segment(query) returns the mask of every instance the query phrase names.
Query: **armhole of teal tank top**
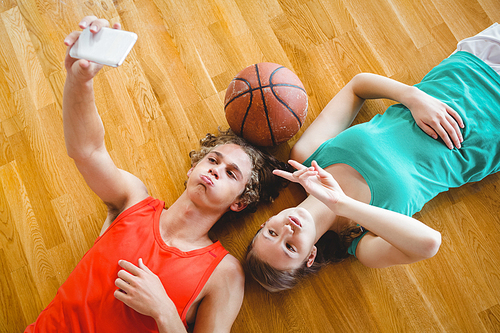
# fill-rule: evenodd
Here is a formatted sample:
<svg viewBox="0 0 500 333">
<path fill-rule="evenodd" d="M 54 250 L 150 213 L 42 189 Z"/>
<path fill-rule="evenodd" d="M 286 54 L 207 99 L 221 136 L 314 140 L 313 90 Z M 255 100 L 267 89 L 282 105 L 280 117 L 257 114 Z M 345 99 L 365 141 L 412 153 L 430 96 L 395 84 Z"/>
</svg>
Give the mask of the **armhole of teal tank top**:
<svg viewBox="0 0 500 333">
<path fill-rule="evenodd" d="M 359 236 L 355 238 L 348 248 L 348 253 L 355 256 L 356 258 L 356 251 L 359 241 L 370 231 L 365 229 L 365 231 Z"/>
</svg>

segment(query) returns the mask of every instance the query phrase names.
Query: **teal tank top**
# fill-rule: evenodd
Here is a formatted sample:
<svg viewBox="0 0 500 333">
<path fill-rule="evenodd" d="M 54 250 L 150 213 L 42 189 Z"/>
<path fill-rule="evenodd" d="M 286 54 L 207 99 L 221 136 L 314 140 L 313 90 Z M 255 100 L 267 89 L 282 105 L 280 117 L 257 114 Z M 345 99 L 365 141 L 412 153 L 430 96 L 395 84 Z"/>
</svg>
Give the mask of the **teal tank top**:
<svg viewBox="0 0 500 333">
<path fill-rule="evenodd" d="M 335 137 L 323 143 L 303 164 L 309 166 L 314 159 L 323 168 L 333 164 L 342 163 L 350 165 L 363 176 L 371 191 L 371 205 L 387 209 L 411 216 L 422 209 L 424 204 L 440 193 L 469 182 L 474 182 L 500 170 L 500 76 L 479 58 L 467 52 L 457 52 L 431 70 L 416 87 L 447 104 L 459 113 L 466 127 L 461 130 L 464 138 L 461 149 L 448 149 L 441 139 L 435 140 L 423 132 L 417 125 L 408 109 L 401 104 L 392 105 L 381 115 L 376 115 L 371 121 L 350 127 Z M 357 244 L 365 232 L 351 243 L 349 254 L 355 255 Z"/>
</svg>

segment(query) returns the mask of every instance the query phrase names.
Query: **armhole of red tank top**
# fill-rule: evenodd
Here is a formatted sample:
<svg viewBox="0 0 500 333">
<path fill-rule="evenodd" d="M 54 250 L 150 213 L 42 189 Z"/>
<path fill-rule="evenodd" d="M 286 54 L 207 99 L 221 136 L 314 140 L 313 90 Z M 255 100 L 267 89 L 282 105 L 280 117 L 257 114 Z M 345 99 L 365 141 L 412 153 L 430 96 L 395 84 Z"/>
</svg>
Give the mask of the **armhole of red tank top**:
<svg viewBox="0 0 500 333">
<path fill-rule="evenodd" d="M 142 208 L 150 203 L 156 199 L 150 196 L 148 196 L 148 197 L 135 204 L 128 208 L 118 215 L 108 228 L 106 230 L 103 234 L 96 238 L 94 244 L 98 242 L 103 236 L 107 234 L 109 230 L 121 220 L 125 217 L 129 215 L 139 209 Z"/>
<path fill-rule="evenodd" d="M 215 258 L 215 259 L 210 265 L 205 272 L 188 303 L 185 307 L 181 315 L 181 319 L 186 328 L 188 326 L 186 320 L 187 313 L 190 307 L 197 297 L 203 288 L 213 272 L 216 267 L 229 252 L 224 248 L 224 250 L 219 257 Z"/>
</svg>

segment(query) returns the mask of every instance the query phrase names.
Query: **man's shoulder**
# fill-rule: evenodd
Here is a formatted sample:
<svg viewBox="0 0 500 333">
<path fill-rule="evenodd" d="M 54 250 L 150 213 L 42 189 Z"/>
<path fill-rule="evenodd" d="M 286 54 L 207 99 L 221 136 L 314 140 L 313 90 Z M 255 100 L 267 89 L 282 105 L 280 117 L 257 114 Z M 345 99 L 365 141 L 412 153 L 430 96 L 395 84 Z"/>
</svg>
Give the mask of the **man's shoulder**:
<svg viewBox="0 0 500 333">
<path fill-rule="evenodd" d="M 244 285 L 245 276 L 244 271 L 242 265 L 239 260 L 232 255 L 228 253 L 221 261 L 217 266 L 212 275 L 214 277 L 213 281 L 215 285 L 226 285 L 231 288 L 238 288 Z"/>
<path fill-rule="evenodd" d="M 238 259 L 237 259 L 232 255 L 228 253 L 221 261 L 218 266 L 217 265 L 216 271 L 221 271 L 218 273 L 227 274 L 240 275 L 240 274 L 244 276 L 244 273 L 242 265 Z"/>
</svg>

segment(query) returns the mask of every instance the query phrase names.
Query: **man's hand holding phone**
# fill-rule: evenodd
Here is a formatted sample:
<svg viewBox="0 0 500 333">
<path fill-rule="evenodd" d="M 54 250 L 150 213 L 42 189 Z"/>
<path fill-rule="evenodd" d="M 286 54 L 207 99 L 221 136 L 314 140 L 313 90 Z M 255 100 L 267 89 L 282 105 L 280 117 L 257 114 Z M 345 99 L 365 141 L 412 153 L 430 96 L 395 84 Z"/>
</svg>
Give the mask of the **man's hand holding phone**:
<svg viewBox="0 0 500 333">
<path fill-rule="evenodd" d="M 87 16 L 79 23 L 79 27 L 85 31 L 74 31 L 65 38 L 64 43 L 68 47 L 65 60 L 65 66 L 68 73 L 87 81 L 92 79 L 104 65 L 116 67 L 121 64 L 131 49 L 137 39 L 137 35 L 130 32 L 122 31 L 119 23 L 114 23 L 111 30 L 109 27 L 109 22 L 104 19 L 99 19 L 94 16 Z"/>
</svg>

